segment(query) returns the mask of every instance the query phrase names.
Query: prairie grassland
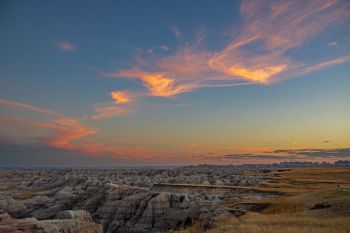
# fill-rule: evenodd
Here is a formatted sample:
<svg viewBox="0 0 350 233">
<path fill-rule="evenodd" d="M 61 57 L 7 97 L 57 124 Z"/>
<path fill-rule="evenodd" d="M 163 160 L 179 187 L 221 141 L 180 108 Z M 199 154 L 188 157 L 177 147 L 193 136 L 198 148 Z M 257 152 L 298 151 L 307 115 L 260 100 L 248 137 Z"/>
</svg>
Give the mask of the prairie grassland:
<svg viewBox="0 0 350 233">
<path fill-rule="evenodd" d="M 263 199 L 246 201 L 245 203 L 265 203 L 269 206 L 260 212 L 250 212 L 238 218 L 231 216 L 220 216 L 210 220 L 206 223 L 198 223 L 184 230 L 177 231 L 177 233 L 280 233 L 350 233 L 350 169 L 334 168 L 304 168 L 302 169 L 294 169 L 278 172 L 278 171 L 270 173 L 271 190 L 273 190 L 285 193 L 285 195 L 277 198 L 269 199 Z M 231 207 L 236 205 L 232 202 Z"/>
<path fill-rule="evenodd" d="M 294 195 L 317 190 L 335 188 L 341 187 L 346 188 L 350 188 L 350 168 L 344 168 L 324 167 L 322 168 L 302 168 L 290 169 L 282 171 L 275 171 L 271 173 L 269 178 L 272 179 L 267 183 L 270 185 L 271 189 L 275 189 L 281 192 Z"/>
<path fill-rule="evenodd" d="M 182 233 L 195 233 L 199 232 L 216 233 L 282 233 L 332 233 L 343 233 L 350 232 L 350 217 L 337 217 L 326 219 L 308 216 L 301 214 L 282 214 L 266 215 L 258 213 L 249 213 L 239 219 L 232 217 L 222 217 L 216 220 L 215 227 L 206 231 L 182 231 Z"/>
</svg>

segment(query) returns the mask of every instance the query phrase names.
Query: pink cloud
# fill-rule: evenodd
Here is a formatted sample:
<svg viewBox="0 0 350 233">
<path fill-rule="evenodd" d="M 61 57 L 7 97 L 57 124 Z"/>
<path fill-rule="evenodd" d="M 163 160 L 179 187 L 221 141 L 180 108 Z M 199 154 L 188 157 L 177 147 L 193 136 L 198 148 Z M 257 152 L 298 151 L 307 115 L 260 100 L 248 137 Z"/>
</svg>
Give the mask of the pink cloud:
<svg viewBox="0 0 350 233">
<path fill-rule="evenodd" d="M 46 121 L 40 120 L 30 120 L 15 116 L 1 117 L 0 121 L 9 124 L 19 126 L 29 127 L 29 128 L 46 130 L 47 132 L 46 136 L 40 136 L 40 142 L 52 147 L 93 155 L 111 155 L 117 158 L 137 159 L 142 158 L 148 158 L 156 155 L 156 153 L 142 148 L 116 147 L 94 142 L 91 136 L 97 135 L 98 131 L 95 127 L 89 126 L 82 121 L 71 117 L 68 117 L 54 111 L 27 104 L 1 99 L 0 104 L 5 105 L 9 107 L 28 110 L 29 110 L 53 117 Z M 125 110 L 122 110 L 108 106 L 96 107 L 98 114 L 93 117 L 97 119 L 105 119 L 109 117 L 114 116 L 117 114 L 125 113 Z"/>
</svg>

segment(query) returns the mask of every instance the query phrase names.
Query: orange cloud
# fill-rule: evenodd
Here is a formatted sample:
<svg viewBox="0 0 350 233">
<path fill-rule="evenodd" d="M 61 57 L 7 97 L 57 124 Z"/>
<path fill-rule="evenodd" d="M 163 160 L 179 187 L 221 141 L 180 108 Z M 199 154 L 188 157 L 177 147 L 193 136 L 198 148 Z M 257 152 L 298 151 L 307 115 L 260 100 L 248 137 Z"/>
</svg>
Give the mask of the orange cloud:
<svg viewBox="0 0 350 233">
<path fill-rule="evenodd" d="M 155 96 L 159 96 L 166 97 L 171 96 L 190 91 L 196 88 L 196 86 L 194 83 L 188 84 L 176 84 L 175 79 L 170 78 L 164 73 L 159 73 L 145 72 L 138 70 L 125 70 L 112 73 L 106 73 L 105 76 L 108 77 L 119 77 L 134 78 L 138 78 L 143 81 L 143 82 L 150 92 L 151 95 Z"/>
<path fill-rule="evenodd" d="M 48 121 L 41 121 L 29 120 L 13 116 L 0 118 L 1 121 L 12 125 L 29 127 L 39 129 L 48 130 L 48 135 L 40 138 L 40 142 L 53 147 L 76 152 L 97 155 L 111 155 L 119 158 L 134 159 L 149 158 L 156 155 L 156 153 L 140 148 L 127 148 L 110 146 L 99 143 L 92 143 L 91 138 L 87 142 L 88 136 L 96 135 L 98 131 L 96 128 L 89 126 L 77 119 L 65 116 L 62 114 L 42 108 L 17 102 L 1 99 L 0 104 L 2 104 L 10 107 L 34 111 L 47 115 L 55 116 Z M 96 109 L 100 113 L 94 117 L 97 119 L 101 119 L 109 117 L 117 112 L 116 108 L 105 106 Z"/>
<path fill-rule="evenodd" d="M 114 91 L 110 93 L 112 98 L 113 99 L 115 103 L 119 104 L 123 104 L 127 103 L 131 101 L 133 97 L 132 94 L 127 91 Z"/>
<path fill-rule="evenodd" d="M 114 105 L 116 104 L 120 105 L 124 105 L 128 103 L 132 102 L 136 95 L 133 94 L 126 90 L 123 91 L 114 91 L 110 93 L 111 96 L 115 104 L 107 104 L 100 104 L 95 107 L 94 108 L 94 112 L 97 113 L 93 115 L 92 114 L 91 119 L 96 120 L 102 120 L 111 118 L 124 115 L 130 112 L 130 110 L 123 108 L 125 107 L 116 106 Z"/>
<path fill-rule="evenodd" d="M 277 81 L 286 70 L 297 68 L 291 58 L 285 54 L 289 49 L 303 46 L 304 42 L 323 30 L 330 25 L 350 17 L 350 3 L 342 2 L 332 0 L 326 1 L 309 1 L 305 2 L 299 1 L 256 1 L 243 1 L 241 7 L 241 13 L 244 20 L 244 25 L 236 38 L 224 49 L 216 53 L 213 57 L 210 62 L 211 67 L 232 76 L 236 76 L 244 78 L 249 81 L 267 83 Z"/>
<path fill-rule="evenodd" d="M 97 133 L 97 131 L 95 128 L 89 127 L 84 124 L 83 124 L 75 119 L 69 118 L 57 118 L 59 119 L 54 119 L 52 123 L 46 124 L 41 124 L 41 127 L 53 130 L 56 134 L 56 135 L 47 139 L 47 143 L 52 146 L 60 148 L 69 148 L 72 141 L 82 138 L 89 135 L 93 135 Z"/>
<path fill-rule="evenodd" d="M 62 147 L 68 144 L 72 141 L 79 138 L 96 133 L 96 130 L 88 127 L 81 123 L 77 120 L 73 118 L 66 117 L 63 115 L 54 111 L 27 104 L 6 100 L 0 98 L 0 104 L 15 108 L 23 109 L 32 111 L 56 117 L 51 123 L 40 122 L 34 121 L 27 121 L 20 118 L 9 118 L 7 121 L 14 124 L 18 124 L 48 129 L 52 130 L 56 132 L 56 136 L 51 137 L 47 139 L 47 144 L 58 147 Z"/>
<path fill-rule="evenodd" d="M 255 1 L 243 1 L 240 10 L 243 23 L 241 28 L 220 49 L 214 51 L 200 47 L 204 37 L 202 32 L 195 38 L 193 43 L 187 43 L 174 54 L 159 57 L 153 53 L 151 57 L 144 59 L 139 54 L 135 68 L 105 74 L 105 76 L 112 77 L 137 78 L 141 80 L 148 90 L 150 95 L 163 97 L 176 95 L 202 87 L 214 87 L 244 85 L 248 82 L 254 84 L 266 84 L 276 82 L 324 67 L 342 63 L 336 62 L 315 66 L 307 62 L 302 63 L 288 54 L 290 50 L 303 48 L 305 43 L 328 27 L 350 17 L 350 3 L 345 1 L 328 0 L 322 1 L 298 1 L 259 0 Z M 181 32 L 175 27 L 171 27 L 176 37 L 181 36 Z"/>
<path fill-rule="evenodd" d="M 37 128 L 46 129 L 54 134 L 46 137 L 42 140 L 48 145 L 60 148 L 65 148 L 71 144 L 71 142 L 78 139 L 86 136 L 95 134 L 97 131 L 96 129 L 89 127 L 72 118 L 56 118 L 49 122 L 40 121 L 28 120 L 18 117 L 8 117 L 1 120 L 8 123 L 16 125 L 21 125 L 29 127 L 33 127 Z"/>
<path fill-rule="evenodd" d="M 241 77 L 249 81 L 255 82 L 258 83 L 268 83 L 270 77 L 281 72 L 286 69 L 287 65 L 279 65 L 275 66 L 267 67 L 259 69 L 254 69 L 250 70 L 245 68 L 237 67 L 230 67 L 226 72 L 231 75 Z"/>
</svg>

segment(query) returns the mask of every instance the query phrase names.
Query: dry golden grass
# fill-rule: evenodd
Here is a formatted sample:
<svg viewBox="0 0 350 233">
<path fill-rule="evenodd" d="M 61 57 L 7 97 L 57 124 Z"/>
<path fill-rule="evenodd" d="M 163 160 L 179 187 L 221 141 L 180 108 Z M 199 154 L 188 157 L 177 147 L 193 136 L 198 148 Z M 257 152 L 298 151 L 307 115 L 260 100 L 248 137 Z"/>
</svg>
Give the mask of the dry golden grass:
<svg viewBox="0 0 350 233">
<path fill-rule="evenodd" d="M 273 186 L 270 190 L 282 192 L 287 195 L 272 199 L 251 200 L 251 203 L 269 203 L 270 205 L 259 213 L 253 212 L 249 212 L 239 218 L 231 216 L 224 217 L 222 216 L 212 219 L 209 224 L 198 223 L 184 230 L 178 231 L 176 233 L 282 233 L 350 233 L 350 193 L 343 190 L 350 187 L 350 169 L 336 168 L 305 168 L 301 169 L 293 169 L 281 172 L 274 172 L 270 175 Z M 320 206 L 325 205 L 325 208 L 314 208 L 318 205 Z M 232 206 L 235 204 L 228 204 Z"/>
<path fill-rule="evenodd" d="M 222 216 L 213 219 L 212 228 L 208 229 L 203 228 L 201 224 L 197 224 L 187 229 L 177 232 L 180 233 L 266 233 L 342 233 L 350 232 L 350 194 L 339 190 L 327 190 L 319 192 L 305 194 L 298 196 L 276 198 L 272 204 L 260 213 L 253 212 L 249 212 L 245 215 L 239 218 L 230 216 L 226 217 Z M 330 207 L 317 210 L 310 209 L 317 203 L 324 203 L 326 200 Z"/>
<path fill-rule="evenodd" d="M 267 215 L 256 213 L 248 213 L 248 214 L 239 219 L 233 217 L 229 217 L 216 221 L 217 226 L 204 232 L 209 233 L 278 233 L 343 233 L 350 232 L 350 217 L 340 217 L 328 219 L 327 220 L 318 218 L 295 214 L 289 214 Z M 196 233 L 192 231 L 186 231 L 189 233 Z"/>
<path fill-rule="evenodd" d="M 270 189 L 293 195 L 298 194 L 304 193 L 321 189 L 342 187 L 346 188 L 350 188 L 350 169 L 346 168 L 335 168 L 332 167 L 328 168 L 302 168 L 292 169 L 281 172 L 275 171 L 268 175 L 271 180 L 269 184 L 274 188 Z"/>
</svg>

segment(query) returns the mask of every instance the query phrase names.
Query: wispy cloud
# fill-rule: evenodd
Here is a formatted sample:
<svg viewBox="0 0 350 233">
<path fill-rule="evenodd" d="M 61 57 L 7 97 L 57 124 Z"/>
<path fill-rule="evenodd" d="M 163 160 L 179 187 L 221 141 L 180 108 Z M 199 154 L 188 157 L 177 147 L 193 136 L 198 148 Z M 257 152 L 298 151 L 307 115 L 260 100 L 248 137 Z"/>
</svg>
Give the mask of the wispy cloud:
<svg viewBox="0 0 350 233">
<path fill-rule="evenodd" d="M 289 78 L 299 76 L 332 66 L 350 61 L 349 55 L 330 58 L 323 62 L 314 57 L 312 61 L 300 61 L 288 52 L 292 49 L 299 51 L 307 49 L 306 44 L 314 37 L 329 27 L 350 18 L 350 3 L 346 1 L 327 0 L 323 1 L 279 1 L 273 0 L 265 1 L 259 0 L 257 1 L 242 1 L 241 8 L 242 26 L 236 35 L 230 38 L 228 43 L 221 45 L 222 49 L 213 51 L 202 46 L 202 42 L 205 38 L 203 31 L 198 34 L 192 43 L 187 42 L 174 53 L 160 56 L 153 54 L 149 57 L 138 56 L 136 64 L 132 68 L 113 72 L 107 72 L 103 75 L 108 77 L 125 78 L 136 78 L 142 81 L 150 95 L 168 97 L 191 91 L 203 87 L 214 87 L 253 84 L 267 84 L 282 81 Z M 176 37 L 182 36 L 182 32 L 176 27 L 171 27 Z"/>
<path fill-rule="evenodd" d="M 26 110 L 34 111 L 40 113 L 56 116 L 62 117 L 60 116 L 63 116 L 61 114 L 54 111 L 49 110 L 39 107 L 32 105 L 22 103 L 14 101 L 12 101 L 4 99 L 0 99 L 0 105 L 4 105 L 9 106 L 14 108 L 18 108 Z"/>
<path fill-rule="evenodd" d="M 190 91 L 196 88 L 196 84 L 192 83 L 182 83 L 178 84 L 175 79 L 167 76 L 166 73 L 158 73 L 146 72 L 135 69 L 133 70 L 125 70 L 109 73 L 104 74 L 104 76 L 109 77 L 113 77 L 138 78 L 143 81 L 144 84 L 148 89 L 151 95 L 155 96 L 159 96 L 166 97 L 171 96 Z"/>
<path fill-rule="evenodd" d="M 350 148 L 330 148 L 328 149 L 289 149 L 267 150 L 261 149 L 254 152 L 248 153 L 226 153 L 219 154 L 211 153 L 195 155 L 197 157 L 204 159 L 219 159 L 223 161 L 242 161 L 251 163 L 264 161 L 268 162 L 281 161 L 290 161 L 295 160 L 306 161 L 304 160 L 313 161 L 324 161 L 326 160 L 333 161 L 341 159 L 346 159 L 350 158 Z"/>
<path fill-rule="evenodd" d="M 170 27 L 170 28 L 173 33 L 174 34 L 176 38 L 180 38 L 182 36 L 182 32 L 181 31 L 177 26 L 173 25 Z"/>
<path fill-rule="evenodd" d="M 338 41 L 331 41 L 333 42 L 329 42 L 328 45 L 331 46 L 337 46 L 338 45 Z"/>
<path fill-rule="evenodd" d="M 302 66 L 292 69 L 291 68 L 288 72 L 287 71 L 285 76 L 281 77 L 281 79 L 284 79 L 292 77 L 296 77 L 300 76 L 319 71 L 320 70 L 333 66 L 350 62 L 350 55 L 346 55 L 346 56 L 339 57 L 337 58 L 319 62 L 319 63 Z"/>
<path fill-rule="evenodd" d="M 125 109 L 121 107 L 109 104 L 102 104 L 104 105 L 99 105 L 94 108 L 94 111 L 97 113 L 93 115 L 90 117 L 95 120 L 102 120 L 111 118 L 128 114 L 130 111 Z"/>
<path fill-rule="evenodd" d="M 294 156 L 292 157 L 280 155 L 276 155 L 258 154 L 226 154 L 228 155 L 224 155 L 225 160 L 226 159 L 235 160 L 243 160 L 250 161 L 258 159 L 272 160 L 273 161 L 280 160 L 284 161 L 291 160 L 298 160 L 303 158 L 298 158 Z"/>
<path fill-rule="evenodd" d="M 303 47 L 304 43 L 323 30 L 330 25 L 340 21 L 350 16 L 349 11 L 350 7 L 349 3 L 336 1 L 309 1 L 305 2 L 295 1 L 244 1 L 241 6 L 241 12 L 244 22 L 243 26 L 238 37 L 233 40 L 226 48 L 221 51 L 216 53 L 210 61 L 211 67 L 229 75 L 229 76 L 241 78 L 251 82 L 262 83 L 270 83 L 278 80 L 284 72 L 297 67 L 292 58 L 286 54 L 289 49 Z"/>
<path fill-rule="evenodd" d="M 339 148 L 321 149 L 317 148 L 315 149 L 289 149 L 275 150 L 271 152 L 276 153 L 280 153 L 285 154 L 289 156 L 304 156 L 304 158 L 311 158 L 315 157 L 322 158 L 350 158 L 350 148 Z"/>
<path fill-rule="evenodd" d="M 72 43 L 68 42 L 58 42 L 57 45 L 58 49 L 62 51 L 69 52 L 67 51 L 72 51 L 76 50 L 76 46 Z"/>
<path fill-rule="evenodd" d="M 45 129 L 53 133 L 53 135 L 48 136 L 41 139 L 41 142 L 43 142 L 50 146 L 67 149 L 71 147 L 73 141 L 84 137 L 90 135 L 96 134 L 97 130 L 91 127 L 89 127 L 75 119 L 66 117 L 59 118 L 55 118 L 47 122 L 45 121 L 39 121 L 29 120 L 14 116 L 3 118 L 1 120 L 14 125 Z"/>
<path fill-rule="evenodd" d="M 50 116 L 51 118 L 45 121 L 41 120 L 31 120 L 15 116 L 10 116 L 0 117 L 0 121 L 7 124 L 45 130 L 48 131 L 46 136 L 41 136 L 38 142 L 47 146 L 82 153 L 94 155 L 109 155 L 114 156 L 117 158 L 127 158 L 131 159 L 142 158 L 155 155 L 155 153 L 141 148 L 127 148 L 111 146 L 101 143 L 97 143 L 90 137 L 97 134 L 98 130 L 94 127 L 89 126 L 83 121 L 70 117 L 68 117 L 54 111 L 28 104 L 1 99 L 0 104 L 13 108 L 28 110 Z M 106 119 L 112 115 L 125 113 L 125 111 L 112 106 L 100 106 L 95 110 L 99 113 L 92 117 L 98 119 Z"/>
<path fill-rule="evenodd" d="M 168 46 L 164 45 L 160 45 L 158 48 L 165 51 L 169 51 L 171 48 Z"/>
</svg>

